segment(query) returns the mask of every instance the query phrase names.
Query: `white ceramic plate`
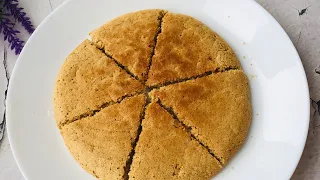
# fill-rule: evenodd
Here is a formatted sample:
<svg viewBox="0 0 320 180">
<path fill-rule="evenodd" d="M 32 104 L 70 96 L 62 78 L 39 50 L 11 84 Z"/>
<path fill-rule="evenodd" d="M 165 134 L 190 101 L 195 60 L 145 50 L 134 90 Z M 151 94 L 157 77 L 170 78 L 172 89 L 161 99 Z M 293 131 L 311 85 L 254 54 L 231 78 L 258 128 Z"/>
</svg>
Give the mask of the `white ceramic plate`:
<svg viewBox="0 0 320 180">
<path fill-rule="evenodd" d="M 29 40 L 19 58 L 14 70 L 9 89 L 7 106 L 8 118 L 8 133 L 15 158 L 24 176 L 28 179 L 48 180 L 75 179 L 80 180 L 93 178 L 82 169 L 71 156 L 65 146 L 53 119 L 53 112 L 52 97 L 55 81 L 58 71 L 68 54 L 81 42 L 86 38 L 89 32 L 115 17 L 128 12 L 149 8 L 163 8 L 175 12 L 184 13 L 199 19 L 221 35 L 233 48 L 250 80 L 254 116 L 248 139 L 242 148 L 216 179 L 238 179 L 249 180 L 264 179 L 268 180 L 289 179 L 296 167 L 303 150 L 307 134 L 309 119 L 309 96 L 305 73 L 297 52 L 287 35 L 276 21 L 262 8 L 255 1 L 247 0 L 138 0 L 133 1 L 125 0 L 71 0 L 65 3 L 46 18 Z"/>
</svg>

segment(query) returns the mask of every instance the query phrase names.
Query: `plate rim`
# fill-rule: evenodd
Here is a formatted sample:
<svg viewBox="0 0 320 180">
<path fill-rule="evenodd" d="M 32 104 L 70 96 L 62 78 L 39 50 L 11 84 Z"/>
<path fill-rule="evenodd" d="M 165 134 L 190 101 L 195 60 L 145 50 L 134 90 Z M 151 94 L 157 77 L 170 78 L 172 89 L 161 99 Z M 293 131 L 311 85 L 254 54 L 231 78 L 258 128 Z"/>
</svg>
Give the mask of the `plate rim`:
<svg viewBox="0 0 320 180">
<path fill-rule="evenodd" d="M 303 144 L 300 148 L 299 151 L 299 157 L 298 157 L 296 162 L 291 171 L 288 178 L 286 179 L 291 179 L 292 176 L 297 168 L 300 161 L 305 148 L 308 136 L 309 131 L 310 119 L 310 97 L 309 86 L 307 78 L 307 75 L 304 68 L 302 61 L 298 52 L 292 41 L 287 33 L 283 28 L 279 22 L 265 9 L 257 2 L 254 0 L 252 0 L 260 10 L 264 12 L 279 28 L 279 29 L 284 35 L 286 39 L 289 43 L 295 54 L 299 60 L 298 62 L 299 64 L 300 71 L 303 75 L 303 81 L 306 90 L 305 94 L 307 95 L 308 101 L 309 103 L 306 104 L 306 106 L 308 110 L 306 114 L 306 122 L 305 126 L 307 127 L 304 127 L 305 131 L 303 139 Z"/>
</svg>

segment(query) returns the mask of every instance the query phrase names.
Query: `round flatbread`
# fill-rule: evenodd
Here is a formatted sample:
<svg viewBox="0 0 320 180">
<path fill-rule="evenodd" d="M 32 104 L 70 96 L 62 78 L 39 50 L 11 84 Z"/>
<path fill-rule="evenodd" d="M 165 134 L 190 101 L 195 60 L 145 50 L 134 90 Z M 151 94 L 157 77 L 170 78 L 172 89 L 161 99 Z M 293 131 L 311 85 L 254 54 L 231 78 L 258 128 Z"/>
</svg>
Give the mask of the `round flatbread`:
<svg viewBox="0 0 320 180">
<path fill-rule="evenodd" d="M 112 20 L 90 33 L 92 41 L 86 40 L 75 49 L 67 58 L 58 75 L 54 92 L 54 106 L 55 118 L 65 143 L 72 155 L 85 170 L 100 179 L 210 179 L 219 172 L 236 153 L 245 141 L 247 136 L 251 121 L 251 109 L 250 90 L 247 78 L 240 65 L 235 54 L 225 41 L 216 33 L 199 21 L 187 15 L 177 14 L 157 9 L 129 13 Z"/>
</svg>

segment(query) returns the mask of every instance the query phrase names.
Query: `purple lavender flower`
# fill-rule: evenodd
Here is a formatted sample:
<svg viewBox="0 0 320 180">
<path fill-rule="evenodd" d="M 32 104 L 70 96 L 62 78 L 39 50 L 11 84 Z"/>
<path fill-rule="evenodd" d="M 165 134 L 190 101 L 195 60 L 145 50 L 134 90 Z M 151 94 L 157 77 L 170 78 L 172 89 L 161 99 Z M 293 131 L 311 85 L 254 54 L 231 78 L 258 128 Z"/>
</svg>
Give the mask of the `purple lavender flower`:
<svg viewBox="0 0 320 180">
<path fill-rule="evenodd" d="M 26 16 L 26 13 L 22 11 L 24 9 L 19 7 L 18 6 L 18 0 L 0 0 L 0 33 L 4 34 L 4 41 L 8 41 L 9 43 L 9 47 L 13 50 L 14 50 L 16 55 L 20 54 L 21 51 L 24 46 L 24 41 L 20 40 L 17 36 L 20 32 L 16 30 L 14 30 L 14 23 L 10 19 L 10 17 L 14 17 L 17 21 L 21 23 L 24 28 L 31 34 L 34 30 L 34 28 L 30 20 L 31 19 Z"/>
<path fill-rule="evenodd" d="M 9 14 L 7 14 L 3 13 L 0 9 L 0 33 L 3 33 L 4 35 L 4 40 L 8 40 L 9 44 L 9 46 L 11 49 L 12 50 L 14 49 L 16 55 L 20 53 L 24 45 L 24 41 L 20 40 L 17 36 L 18 33 L 21 33 L 18 31 L 13 29 L 14 23 L 11 22 L 8 17 L 9 17 Z"/>
<path fill-rule="evenodd" d="M 35 31 L 34 27 L 31 22 L 29 17 L 27 17 L 25 12 L 21 11 L 24 9 L 20 7 L 18 7 L 18 0 L 4 0 L 4 7 L 8 12 L 11 15 L 20 22 L 25 29 L 31 34 Z"/>
</svg>

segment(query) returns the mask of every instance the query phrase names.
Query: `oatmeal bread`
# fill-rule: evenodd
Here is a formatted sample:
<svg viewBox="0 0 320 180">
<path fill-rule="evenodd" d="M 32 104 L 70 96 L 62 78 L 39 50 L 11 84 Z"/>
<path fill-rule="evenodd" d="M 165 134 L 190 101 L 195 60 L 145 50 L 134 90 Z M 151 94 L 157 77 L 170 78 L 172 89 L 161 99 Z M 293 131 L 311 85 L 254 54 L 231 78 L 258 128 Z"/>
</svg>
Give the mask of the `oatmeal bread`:
<svg viewBox="0 0 320 180">
<path fill-rule="evenodd" d="M 98 47 L 102 49 L 113 57 L 124 66 L 128 68 L 132 73 L 140 79 L 144 80 L 145 79 L 151 55 L 154 48 L 155 43 L 154 39 L 159 30 L 160 23 L 160 19 L 166 11 L 154 9 L 155 10 L 145 10 L 131 13 L 123 15 L 110 21 L 99 28 L 90 33 L 93 41 Z"/>
<path fill-rule="evenodd" d="M 121 179 L 123 178 L 126 162 L 132 149 L 131 144 L 137 135 L 140 119 L 145 102 L 145 97 L 142 95 L 141 95 L 124 100 L 119 104 L 113 105 L 102 110 L 91 117 L 87 117 L 75 122 L 66 125 L 62 127 L 61 132 L 66 145 L 73 156 L 84 169 L 97 178 L 106 180 L 115 179 Z"/>
<path fill-rule="evenodd" d="M 92 44 L 89 40 L 85 40 L 82 44 L 77 47 L 68 57 L 62 67 L 57 78 L 54 93 L 54 106 L 55 118 L 59 127 L 64 124 L 92 111 L 99 108 L 104 104 L 110 102 L 115 102 L 121 99 L 123 96 L 132 95 L 143 90 L 143 85 L 129 75 L 123 70 L 117 66 L 115 62 L 106 56 Z"/>
<path fill-rule="evenodd" d="M 209 147 L 220 160 L 224 164 L 232 157 L 244 141 L 246 139 L 251 120 L 251 107 L 248 80 L 244 73 L 240 70 L 230 70 L 232 71 L 214 74 L 204 77 L 172 85 L 167 86 L 151 92 L 153 100 L 159 99 L 164 106 L 172 108 L 182 122 L 191 128 L 191 133 L 205 145 Z"/>
<path fill-rule="evenodd" d="M 200 179 L 209 179 L 221 169 L 221 166 L 217 160 L 202 146 L 188 134 L 187 130 L 164 109 L 156 103 L 151 103 L 146 110 L 146 116 L 142 123 L 142 132 L 136 150 L 129 176 L 131 180 L 172 179 L 180 180 L 191 179 L 195 180 Z"/>
<path fill-rule="evenodd" d="M 199 75 L 209 71 L 223 70 L 230 68 L 240 68 L 240 65 L 234 53 L 227 43 L 217 34 L 208 27 L 199 21 L 189 16 L 171 13 L 169 12 L 162 18 L 161 32 L 158 37 L 155 51 L 147 82 L 148 87 L 163 83 L 167 81 L 170 81 L 187 78 Z"/>
<path fill-rule="evenodd" d="M 231 48 L 223 39 L 208 27 L 199 21 L 187 15 L 177 14 L 157 9 L 151 9 L 126 14 L 112 20 L 90 33 L 93 41 L 85 40 L 68 56 L 58 75 L 54 92 L 54 107 L 55 119 L 65 143 L 71 154 L 81 166 L 85 170 L 99 179 L 147 180 L 152 179 L 172 179 L 181 180 L 188 179 L 201 180 L 210 179 L 222 170 L 243 144 L 247 136 L 251 121 L 251 115 L 250 90 L 248 80 Z"/>
</svg>

